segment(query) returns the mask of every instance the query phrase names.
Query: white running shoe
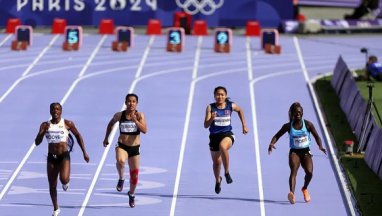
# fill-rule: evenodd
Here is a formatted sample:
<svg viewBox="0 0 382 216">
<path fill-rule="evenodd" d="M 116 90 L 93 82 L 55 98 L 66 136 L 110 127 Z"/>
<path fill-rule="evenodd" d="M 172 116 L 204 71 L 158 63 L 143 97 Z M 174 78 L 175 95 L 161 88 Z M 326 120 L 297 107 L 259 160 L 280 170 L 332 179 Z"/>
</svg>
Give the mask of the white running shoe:
<svg viewBox="0 0 382 216">
<path fill-rule="evenodd" d="M 56 209 L 58 210 L 53 211 L 52 216 L 59 216 L 60 214 L 60 209 Z"/>
<path fill-rule="evenodd" d="M 67 191 L 69 186 L 69 183 L 65 184 L 63 184 L 62 187 L 64 191 Z"/>
</svg>

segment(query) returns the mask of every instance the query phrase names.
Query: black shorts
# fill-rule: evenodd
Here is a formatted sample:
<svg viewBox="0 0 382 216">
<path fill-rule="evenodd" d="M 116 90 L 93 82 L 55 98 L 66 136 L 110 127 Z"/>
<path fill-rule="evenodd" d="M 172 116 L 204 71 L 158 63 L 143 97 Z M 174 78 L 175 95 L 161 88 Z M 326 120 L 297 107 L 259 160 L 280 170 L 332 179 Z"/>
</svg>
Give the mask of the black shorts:
<svg viewBox="0 0 382 216">
<path fill-rule="evenodd" d="M 233 145 L 234 141 L 234 134 L 230 131 L 228 132 L 221 133 L 215 134 L 210 134 L 209 137 L 210 141 L 209 145 L 210 151 L 219 151 L 220 142 L 226 137 L 227 137 L 231 138 L 232 142 Z"/>
<path fill-rule="evenodd" d="M 140 155 L 140 145 L 134 146 L 128 146 L 123 144 L 119 142 L 118 141 L 117 147 L 118 149 L 118 147 L 126 151 L 128 155 L 128 157 L 133 157 L 139 155 Z"/>
<path fill-rule="evenodd" d="M 70 162 L 70 155 L 69 151 L 67 151 L 59 155 L 51 153 L 48 153 L 47 160 L 48 163 L 59 164 L 63 161 L 65 160 L 69 160 Z"/>
<path fill-rule="evenodd" d="M 300 159 L 302 159 L 306 156 L 308 156 L 312 157 L 312 155 L 310 151 L 310 149 L 308 146 L 307 148 L 297 149 L 295 149 L 291 148 L 289 152 L 289 155 L 294 154 L 298 155 Z"/>
</svg>

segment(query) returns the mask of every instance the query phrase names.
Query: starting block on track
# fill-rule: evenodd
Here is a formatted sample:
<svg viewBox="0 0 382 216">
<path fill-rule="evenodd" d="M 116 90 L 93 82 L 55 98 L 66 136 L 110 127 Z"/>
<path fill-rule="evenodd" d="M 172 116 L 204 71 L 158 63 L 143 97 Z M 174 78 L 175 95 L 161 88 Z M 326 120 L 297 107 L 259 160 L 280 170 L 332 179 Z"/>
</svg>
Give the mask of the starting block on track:
<svg viewBox="0 0 382 216">
<path fill-rule="evenodd" d="M 116 40 L 112 42 L 112 50 L 117 52 L 124 51 L 124 52 L 128 50 L 129 47 L 132 47 L 133 43 L 134 31 L 135 30 L 131 27 L 120 26 L 115 29 Z"/>
<path fill-rule="evenodd" d="M 33 30 L 31 26 L 20 25 L 16 27 L 15 32 L 15 40 L 13 40 L 11 45 L 11 49 L 16 51 L 23 50 L 27 50 L 28 46 L 30 46 L 32 43 L 32 38 Z"/>
<path fill-rule="evenodd" d="M 117 52 L 121 52 L 121 51 L 125 52 L 127 51 L 129 46 L 127 42 L 123 42 L 113 41 L 112 44 L 112 50 Z"/>
<path fill-rule="evenodd" d="M 280 54 L 281 52 L 281 47 L 278 43 L 278 40 L 279 34 L 277 29 L 262 29 L 261 32 L 261 46 L 265 53 L 272 54 Z"/>
<path fill-rule="evenodd" d="M 265 49 L 265 44 L 279 45 L 278 44 L 278 38 L 279 34 L 277 29 L 261 29 L 261 48 L 264 49 Z"/>
<path fill-rule="evenodd" d="M 214 47 L 214 51 L 218 53 L 229 53 L 231 49 L 232 39 L 232 30 L 227 28 L 218 28 L 216 29 L 215 30 L 215 35 L 214 33 L 215 40 Z"/>
<path fill-rule="evenodd" d="M 64 51 L 75 51 L 79 50 L 80 46 L 82 42 L 82 27 L 78 26 L 67 26 L 65 29 L 65 39 L 62 47 Z"/>
<path fill-rule="evenodd" d="M 182 52 L 184 44 L 185 32 L 185 31 L 183 28 L 179 27 L 171 27 L 173 28 L 169 28 L 167 34 L 167 43 L 166 50 L 169 52 Z"/>
<path fill-rule="evenodd" d="M 265 53 L 270 54 L 280 54 L 281 52 L 281 46 L 277 45 L 269 44 L 265 44 L 265 48 L 264 49 Z"/>
</svg>

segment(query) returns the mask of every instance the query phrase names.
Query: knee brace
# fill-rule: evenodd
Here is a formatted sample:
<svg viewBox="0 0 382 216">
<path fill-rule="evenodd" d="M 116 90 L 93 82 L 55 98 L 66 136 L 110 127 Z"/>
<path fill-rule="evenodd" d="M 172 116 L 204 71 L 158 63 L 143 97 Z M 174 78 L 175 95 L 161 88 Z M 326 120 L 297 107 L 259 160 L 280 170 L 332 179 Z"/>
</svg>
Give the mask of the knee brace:
<svg viewBox="0 0 382 216">
<path fill-rule="evenodd" d="M 134 184 L 132 185 L 137 185 L 138 181 L 138 177 L 139 169 L 132 169 L 134 170 L 130 170 L 130 183 Z"/>
</svg>

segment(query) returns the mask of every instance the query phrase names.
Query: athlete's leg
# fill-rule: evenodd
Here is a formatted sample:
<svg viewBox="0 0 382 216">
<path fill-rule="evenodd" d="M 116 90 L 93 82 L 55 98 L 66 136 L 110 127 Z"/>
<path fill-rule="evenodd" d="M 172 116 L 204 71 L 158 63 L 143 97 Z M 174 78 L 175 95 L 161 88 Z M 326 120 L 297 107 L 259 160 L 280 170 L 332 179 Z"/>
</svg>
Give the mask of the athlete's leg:
<svg viewBox="0 0 382 216">
<path fill-rule="evenodd" d="M 303 169 L 304 169 L 305 173 L 305 179 L 303 189 L 307 189 L 308 186 L 313 176 L 313 163 L 312 156 L 310 154 L 306 154 L 305 156 L 304 154 L 303 160 L 301 164 Z"/>
<path fill-rule="evenodd" d="M 213 163 L 213 170 L 216 182 L 219 183 L 220 181 L 220 177 L 221 165 L 222 161 L 221 152 L 219 151 L 209 151 L 211 152 L 211 156 Z"/>
<path fill-rule="evenodd" d="M 219 147 L 221 154 L 221 156 L 223 164 L 225 170 L 225 174 L 228 174 L 229 172 L 229 155 L 228 151 L 232 146 L 232 139 L 229 137 L 224 137 L 220 143 Z"/>
<path fill-rule="evenodd" d="M 300 166 L 300 160 L 299 156 L 295 153 L 290 153 L 289 156 L 289 161 L 290 171 L 289 182 L 290 192 L 294 193 L 295 192 L 296 178 L 298 169 Z"/>
<path fill-rule="evenodd" d="M 57 200 L 57 180 L 59 172 L 59 167 L 53 163 L 47 162 L 47 173 L 49 185 L 49 190 L 51 199 L 54 209 L 55 210 L 59 209 L 59 206 Z"/>
<path fill-rule="evenodd" d="M 69 159 L 65 159 L 61 162 L 60 167 L 60 180 L 62 184 L 62 187 L 64 191 L 68 191 L 67 190 L 69 186 L 70 176 L 70 161 Z"/>
<path fill-rule="evenodd" d="M 125 163 L 126 159 L 127 161 L 128 156 L 127 152 L 123 149 L 119 147 L 116 147 L 116 167 L 118 172 L 119 178 L 120 180 L 124 179 Z"/>
<path fill-rule="evenodd" d="M 130 171 L 130 194 L 134 194 L 135 192 L 136 187 L 138 182 L 138 175 L 140 163 L 140 155 L 135 155 L 137 156 L 129 157 L 128 159 L 128 163 Z"/>
<path fill-rule="evenodd" d="M 70 160 L 63 160 L 60 165 L 60 180 L 63 185 L 65 185 L 69 183 L 70 179 L 70 170 L 71 166 L 70 164 Z"/>
<path fill-rule="evenodd" d="M 221 189 L 221 183 L 222 179 L 220 175 L 221 167 L 222 160 L 220 151 L 209 151 L 211 152 L 211 156 L 213 163 L 213 171 L 215 179 L 215 191 L 218 195 L 220 193 Z"/>
</svg>

